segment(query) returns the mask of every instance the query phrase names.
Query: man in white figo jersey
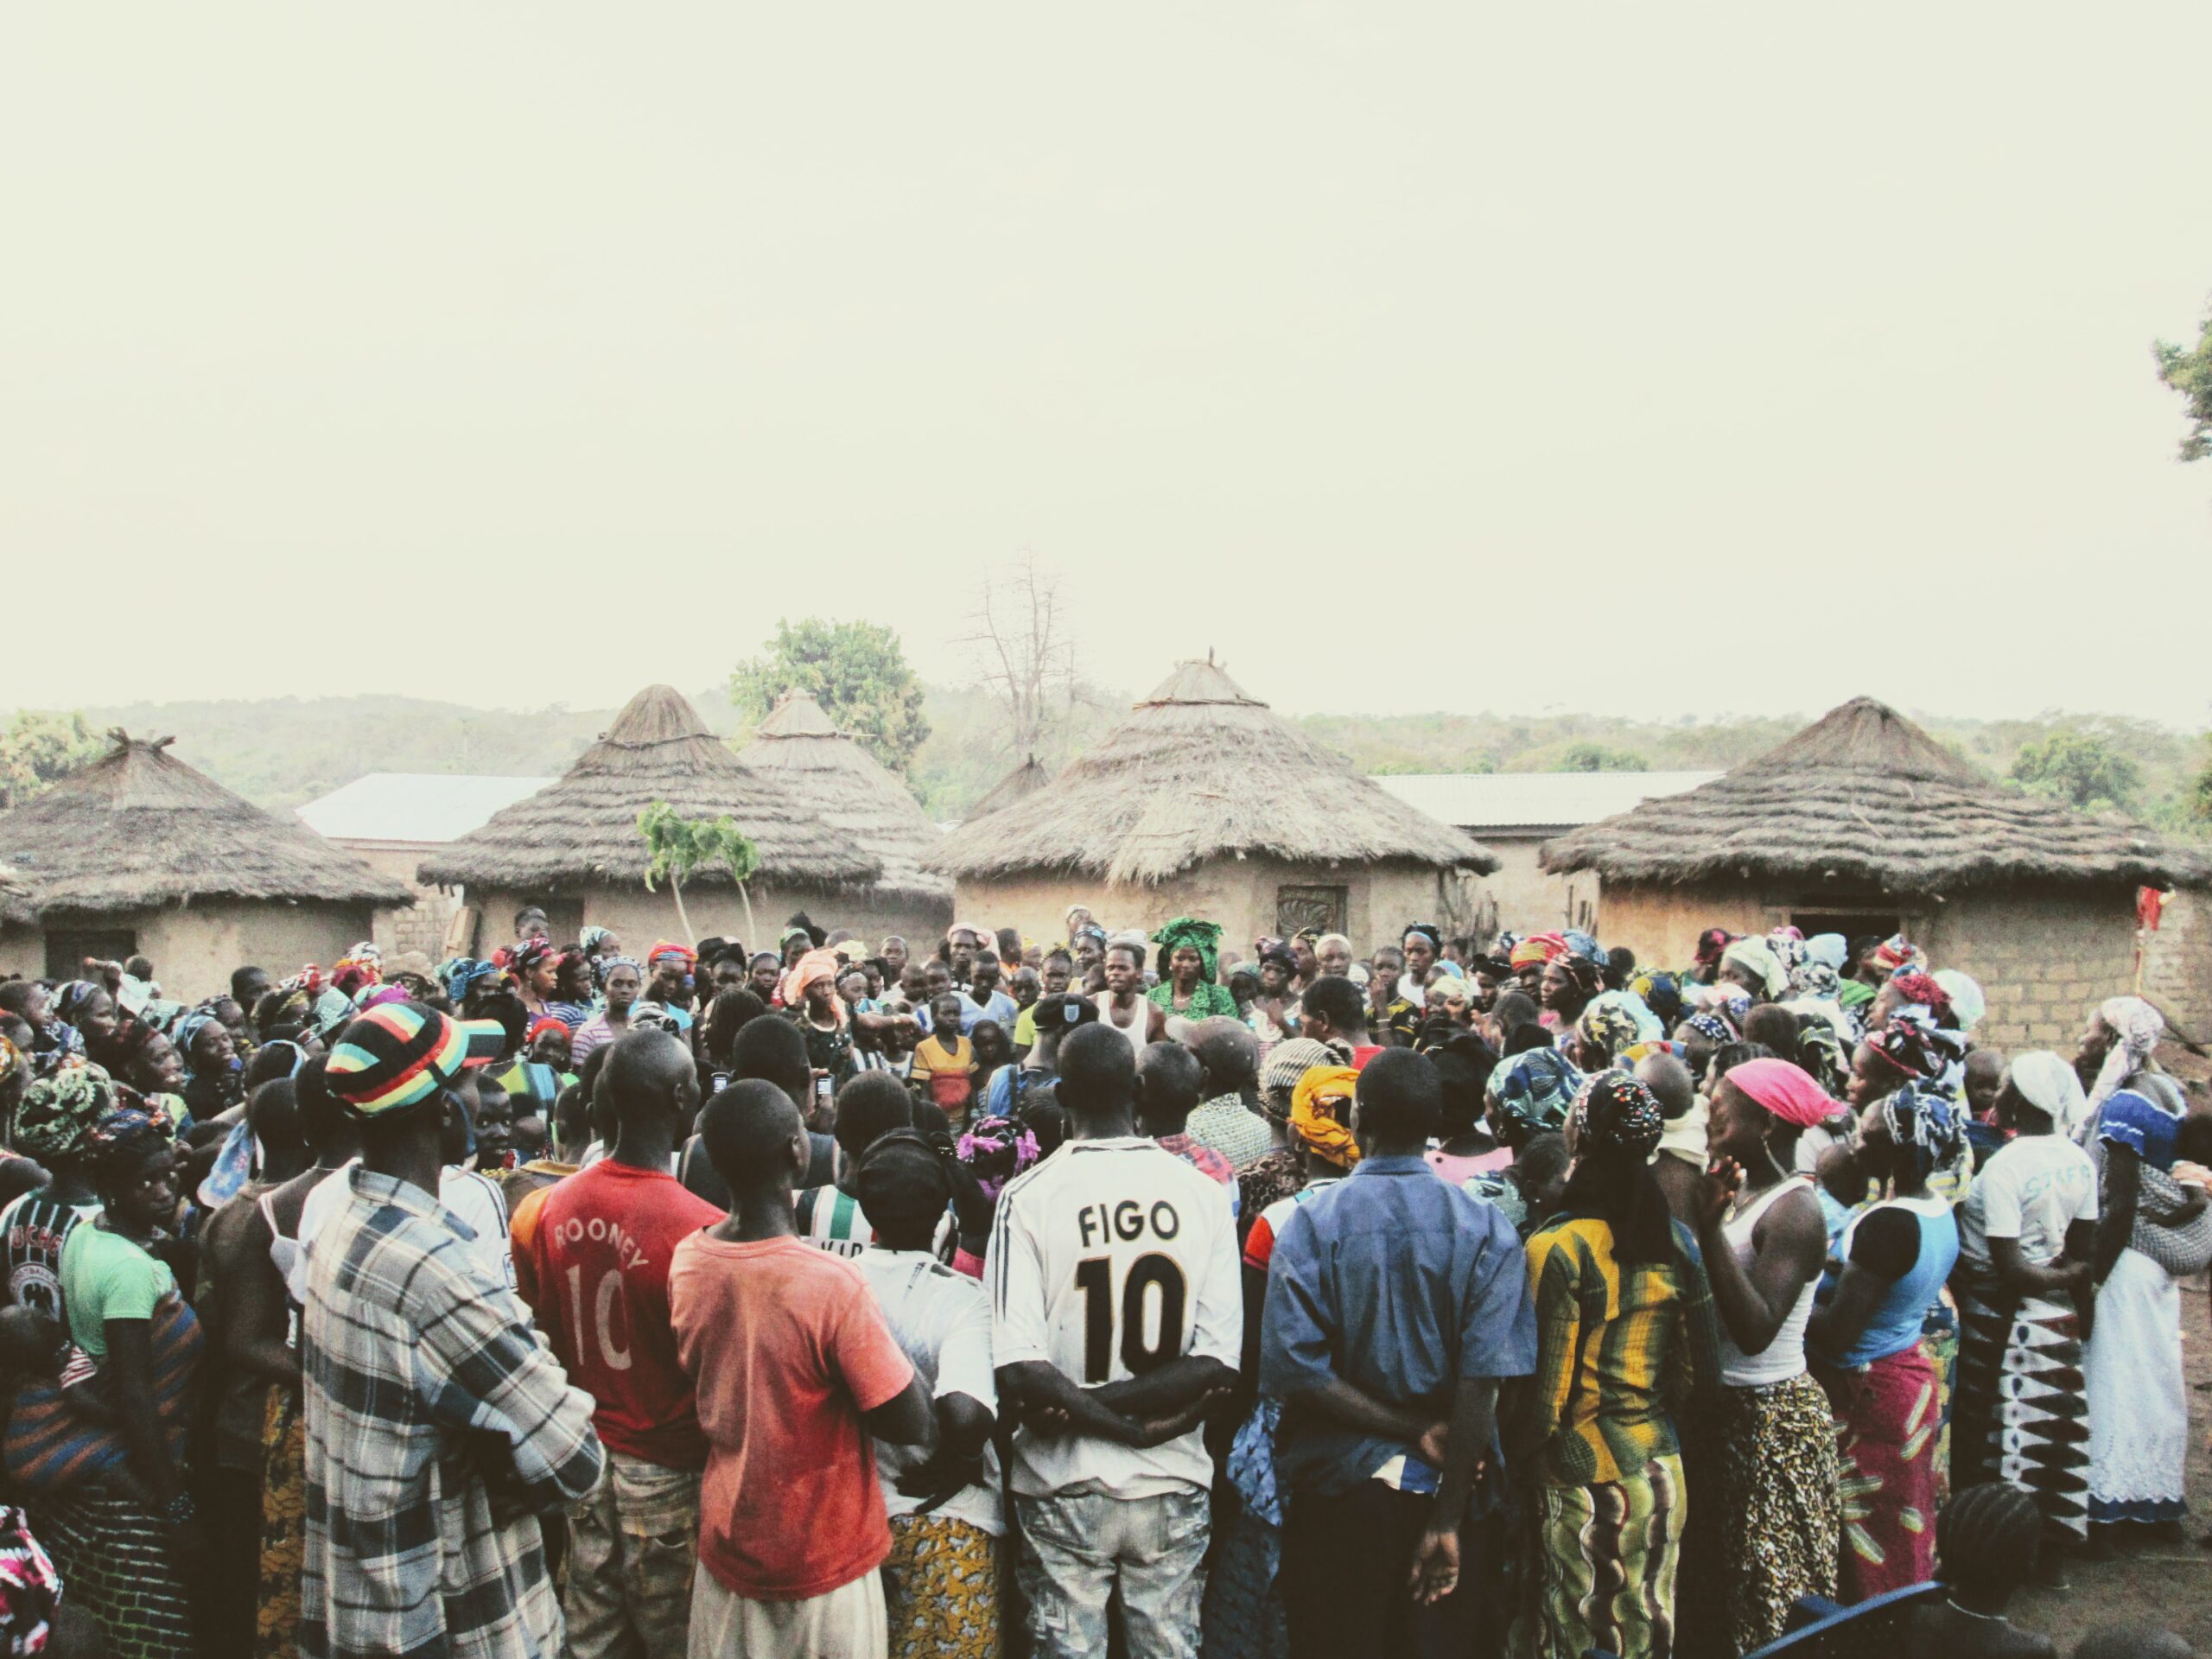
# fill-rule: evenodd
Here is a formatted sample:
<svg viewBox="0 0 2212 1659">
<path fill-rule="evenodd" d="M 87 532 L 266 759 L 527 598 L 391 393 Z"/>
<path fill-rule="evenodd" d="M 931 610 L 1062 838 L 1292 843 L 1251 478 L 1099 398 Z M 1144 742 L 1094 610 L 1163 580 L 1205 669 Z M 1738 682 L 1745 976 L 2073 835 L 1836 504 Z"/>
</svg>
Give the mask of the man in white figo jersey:
<svg viewBox="0 0 2212 1659">
<path fill-rule="evenodd" d="M 1243 1323 L 1234 1218 L 1217 1184 L 1135 1129 L 1135 1053 L 1124 1034 L 1092 1024 L 1071 1033 L 1061 1046 L 1059 1099 L 1072 1120 L 1072 1139 L 1058 1152 L 1009 1184 L 1000 1198 L 988 1252 L 994 1351 L 1001 1405 L 1016 1423 L 1012 1484 L 1022 1540 L 1019 1575 L 1039 1659 L 1094 1659 L 1107 1649 L 1107 1604 L 1118 1586 L 1131 1659 L 1185 1659 L 1198 1653 L 1201 1561 L 1206 1548 L 1211 1465 L 1198 1427 L 1210 1408 L 1235 1391 Z"/>
</svg>

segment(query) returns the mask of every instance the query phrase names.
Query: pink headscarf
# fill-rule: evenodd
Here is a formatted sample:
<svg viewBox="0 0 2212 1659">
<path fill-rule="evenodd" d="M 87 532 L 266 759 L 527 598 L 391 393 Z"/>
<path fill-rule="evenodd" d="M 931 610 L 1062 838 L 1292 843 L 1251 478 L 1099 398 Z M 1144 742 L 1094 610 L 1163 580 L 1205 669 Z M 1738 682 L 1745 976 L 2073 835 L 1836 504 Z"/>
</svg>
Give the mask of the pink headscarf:
<svg viewBox="0 0 2212 1659">
<path fill-rule="evenodd" d="M 1730 1069 L 1725 1077 L 1779 1120 L 1802 1128 L 1817 1126 L 1840 1109 L 1807 1072 L 1786 1059 L 1770 1058 L 1746 1061 Z"/>
<path fill-rule="evenodd" d="M 847 1023 L 842 999 L 834 995 L 836 978 L 846 964 L 833 949 L 817 948 L 802 956 L 791 970 L 784 993 L 786 1006 L 796 1011 L 804 1012 L 807 988 L 817 980 L 827 980 L 832 987 L 831 1003 L 835 1021 L 840 1028 Z"/>
</svg>

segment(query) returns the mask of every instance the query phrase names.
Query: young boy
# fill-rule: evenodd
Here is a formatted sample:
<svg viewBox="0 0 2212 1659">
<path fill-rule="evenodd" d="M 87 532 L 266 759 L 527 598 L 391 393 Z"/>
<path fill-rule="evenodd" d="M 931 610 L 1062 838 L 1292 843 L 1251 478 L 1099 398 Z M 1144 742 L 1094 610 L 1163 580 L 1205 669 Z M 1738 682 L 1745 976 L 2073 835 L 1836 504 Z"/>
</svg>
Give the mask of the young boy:
<svg viewBox="0 0 2212 1659">
<path fill-rule="evenodd" d="M 1904 1626 L 1904 1659 L 2056 1659 L 2056 1648 L 2049 1637 L 2016 1629 L 2003 1616 L 2012 1595 L 2033 1576 L 2042 1523 L 2036 1501 L 2025 1488 L 1997 1480 L 1968 1487 L 1943 1509 L 1937 1518 L 1938 1574 L 1949 1588 L 1945 1600 L 1914 1606 Z"/>
</svg>

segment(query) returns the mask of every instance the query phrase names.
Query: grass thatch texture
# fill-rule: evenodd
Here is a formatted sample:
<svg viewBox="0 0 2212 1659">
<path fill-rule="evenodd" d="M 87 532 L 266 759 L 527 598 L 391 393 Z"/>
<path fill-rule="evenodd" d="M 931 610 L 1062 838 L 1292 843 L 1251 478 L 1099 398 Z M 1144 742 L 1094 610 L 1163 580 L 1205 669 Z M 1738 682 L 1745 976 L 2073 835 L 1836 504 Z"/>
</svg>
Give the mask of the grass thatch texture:
<svg viewBox="0 0 2212 1659">
<path fill-rule="evenodd" d="M 2124 819 L 2094 815 L 1993 782 L 1885 704 L 1863 696 L 1840 706 L 1770 752 L 1694 790 L 1656 799 L 1546 842 L 1540 857 L 1551 872 L 1594 869 L 1608 880 L 1675 884 L 1732 877 L 1812 878 L 1873 886 L 1891 893 L 1929 893 L 2014 881 L 2202 886 L 2212 884 L 2212 861 Z"/>
<path fill-rule="evenodd" d="M 1022 872 L 1075 871 L 1120 884 L 1156 883 L 1214 856 L 1263 854 L 1300 863 L 1355 864 L 1395 860 L 1488 873 L 1497 859 L 1462 831 L 1434 822 L 1357 774 L 1343 757 L 1302 734 L 1244 692 L 1211 661 L 1184 663 L 1105 738 L 1033 794 L 955 831 L 936 863 L 959 879 L 1001 877 Z"/>
<path fill-rule="evenodd" d="M 838 730 L 816 701 L 804 691 L 786 694 L 738 753 L 740 763 L 787 792 L 809 815 L 849 836 L 882 866 L 874 885 L 880 892 L 950 900 L 950 884 L 925 866 L 938 849 L 940 835 L 904 785 L 856 742 Z"/>
<path fill-rule="evenodd" d="M 294 820 L 262 810 L 168 753 L 168 739 L 139 741 L 118 730 L 111 753 L 59 781 L 46 792 L 0 815 L 0 860 L 10 865 L 32 910 L 109 914 L 203 898 L 406 905 L 413 900 L 410 891 Z"/>
<path fill-rule="evenodd" d="M 1022 801 L 1050 784 L 1051 774 L 1033 754 L 999 781 L 969 812 L 967 821 L 972 821 Z"/>
<path fill-rule="evenodd" d="M 527 892 L 641 880 L 651 856 L 638 828 L 639 814 L 658 800 L 688 817 L 731 817 L 759 850 L 760 879 L 783 885 L 833 887 L 866 885 L 880 874 L 882 863 L 833 826 L 824 823 L 779 783 L 741 765 L 725 743 L 709 733 L 687 699 L 671 687 L 654 684 L 635 695 L 606 733 L 556 783 L 496 814 L 479 829 L 454 842 L 420 866 L 423 880 Z M 698 885 L 730 885 L 728 874 L 702 870 Z"/>
</svg>

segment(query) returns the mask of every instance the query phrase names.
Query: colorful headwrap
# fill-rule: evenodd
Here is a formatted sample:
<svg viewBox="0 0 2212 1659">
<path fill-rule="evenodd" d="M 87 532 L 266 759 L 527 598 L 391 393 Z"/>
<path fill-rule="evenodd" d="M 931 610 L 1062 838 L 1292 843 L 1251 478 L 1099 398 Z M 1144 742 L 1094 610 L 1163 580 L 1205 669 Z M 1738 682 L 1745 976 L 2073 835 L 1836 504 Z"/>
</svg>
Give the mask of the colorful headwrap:
<svg viewBox="0 0 2212 1659">
<path fill-rule="evenodd" d="M 1738 1040 L 1737 1033 L 1719 1014 L 1708 1011 L 1699 1011 L 1681 1022 L 1716 1045 L 1723 1046 Z"/>
<path fill-rule="evenodd" d="M 1649 1088 L 1629 1073 L 1608 1070 L 1588 1077 L 1576 1093 L 1570 1112 L 1578 1157 L 1592 1152 L 1618 1154 L 1641 1161 L 1648 1159 L 1656 1147 L 1664 1131 L 1663 1109 Z"/>
<path fill-rule="evenodd" d="M 842 999 L 834 995 L 836 981 L 844 964 L 833 950 L 815 948 L 801 957 L 791 970 L 785 993 L 787 1005 L 795 1009 L 803 1008 L 807 988 L 817 982 L 828 982 L 832 991 L 831 1001 L 834 1021 L 841 1028 L 847 1021 Z"/>
<path fill-rule="evenodd" d="M 1187 947 L 1195 950 L 1201 959 L 1204 982 L 1213 983 L 1217 976 L 1217 949 L 1222 930 L 1215 923 L 1186 917 L 1179 917 L 1170 920 L 1150 936 L 1150 941 L 1161 946 L 1160 961 L 1163 968 L 1176 949 Z"/>
<path fill-rule="evenodd" d="M 72 980 L 60 984 L 54 992 L 53 1007 L 54 1016 L 67 1023 L 74 1026 L 93 997 L 103 991 L 104 988 L 86 980 Z"/>
<path fill-rule="evenodd" d="M 598 946 L 608 938 L 613 936 L 608 929 L 601 926 L 592 925 L 583 927 L 580 932 L 578 942 L 581 949 L 588 954 L 594 953 Z"/>
<path fill-rule="evenodd" d="M 1843 1033 L 1826 1017 L 1816 1014 L 1801 1017 L 1797 1052 L 1798 1063 L 1810 1071 L 1827 1093 L 1840 1098 L 1849 1080 L 1849 1060 Z"/>
<path fill-rule="evenodd" d="M 1627 980 L 1626 988 L 1640 999 L 1649 1010 L 1669 1029 L 1681 1019 L 1682 1002 L 1681 985 L 1676 976 L 1666 970 L 1639 967 Z"/>
<path fill-rule="evenodd" d="M 118 1096 L 118 1088 L 103 1067 L 78 1063 L 31 1084 L 16 1108 L 10 1141 L 14 1150 L 41 1164 L 82 1151 L 92 1125 L 112 1109 Z"/>
<path fill-rule="evenodd" d="M 1487 1088 L 1508 1117 L 1532 1135 L 1557 1130 L 1564 1127 L 1572 1102 L 1585 1082 L 1584 1075 L 1557 1049 L 1528 1050 L 1503 1060 L 1491 1077 Z"/>
<path fill-rule="evenodd" d="M 687 946 L 667 940 L 655 941 L 647 954 L 646 961 L 649 965 L 657 965 L 664 959 L 674 958 L 681 961 L 687 973 L 692 970 L 696 963 L 696 953 Z M 804 928 L 786 930 L 785 941 L 794 935 L 810 938 Z"/>
<path fill-rule="evenodd" d="M 1963 1115 L 1936 1090 L 1909 1083 L 1879 1103 L 1880 1121 L 1886 1134 L 1897 1146 L 1910 1152 L 1921 1180 L 1957 1156 L 1964 1136 Z"/>
<path fill-rule="evenodd" d="M 187 1013 L 179 1019 L 169 1033 L 170 1039 L 184 1066 L 187 1083 L 192 1082 L 196 1071 L 193 1052 L 197 1038 L 210 1026 L 219 1026 L 219 1021 L 203 1007 Z"/>
<path fill-rule="evenodd" d="M 1042 1154 L 1035 1135 L 1028 1128 L 1007 1117 L 992 1116 L 977 1118 L 956 1143 L 956 1155 L 971 1170 L 984 1197 L 994 1200 L 1010 1180 L 1036 1164 Z"/>
<path fill-rule="evenodd" d="M 1893 973 L 1887 986 L 1903 1003 L 1926 1007 L 1939 1019 L 1951 1009 L 1950 998 L 1942 985 L 1926 973 L 1913 969 Z"/>
<path fill-rule="evenodd" d="M 1299 1081 L 1313 1068 L 1338 1065 L 1338 1057 L 1327 1046 L 1310 1038 L 1293 1038 L 1278 1042 L 1268 1050 L 1262 1065 L 1259 1081 L 1263 1102 L 1271 1116 L 1279 1122 L 1288 1121 L 1294 1092 Z"/>
<path fill-rule="evenodd" d="M 1294 1090 L 1289 1125 L 1291 1131 L 1321 1159 L 1341 1168 L 1351 1169 L 1358 1164 L 1361 1155 L 1350 1126 L 1351 1107 L 1356 1093 L 1358 1072 L 1350 1066 L 1322 1065 L 1306 1070 Z"/>
<path fill-rule="evenodd" d="M 379 1006 L 348 1023 L 330 1052 L 326 1073 L 329 1088 L 354 1116 L 365 1119 L 393 1113 L 433 1097 L 467 1069 L 495 1061 L 505 1042 L 505 1028 L 496 1020 L 461 1021 L 416 1005 L 401 1003 Z"/>
<path fill-rule="evenodd" d="M 1842 982 L 1837 970 L 1824 961 L 1808 957 L 1789 971 L 1788 989 L 1791 997 L 1827 1001 L 1836 1001 Z"/>
<path fill-rule="evenodd" d="M 1516 970 L 1530 965 L 1548 964 L 1554 958 L 1567 952 L 1567 947 L 1565 940 L 1559 933 L 1538 933 L 1521 939 L 1513 945 L 1509 958 L 1510 965 Z"/>
<path fill-rule="evenodd" d="M 2145 1065 L 2164 1031 L 2164 1019 L 2146 1001 L 2133 995 L 2108 999 L 2098 1007 L 2098 1018 L 2116 1035 L 2090 1090 L 2088 1102 L 2091 1114 Z"/>
<path fill-rule="evenodd" d="M 461 1006 L 472 988 L 485 979 L 498 977 L 504 970 L 494 963 L 470 958 L 459 958 L 447 964 L 442 973 L 448 996 L 457 1009 Z"/>
<path fill-rule="evenodd" d="M 1592 934 L 1580 930 L 1568 929 L 1560 935 L 1568 952 L 1592 963 L 1601 970 L 1608 965 L 1608 955 Z"/>
<path fill-rule="evenodd" d="M 526 1046 L 533 1046 L 541 1036 L 550 1033 L 558 1033 L 566 1038 L 572 1034 L 567 1023 L 557 1017 L 548 1015 L 537 1020 L 529 1026 L 526 1036 Z"/>
<path fill-rule="evenodd" d="M 1877 1052 L 1909 1077 L 1945 1087 L 1949 1071 L 1963 1066 L 1964 1042 L 1959 1033 L 1942 1029 L 1916 1004 L 1895 1011 L 1882 1027 L 1868 1033 L 1865 1040 Z"/>
<path fill-rule="evenodd" d="M 1788 988 L 1788 974 L 1770 947 L 1764 941 L 1743 938 L 1726 945 L 1719 961 L 1724 969 L 1732 965 L 1747 969 L 1760 983 L 1758 987 L 1770 1000 L 1784 995 Z"/>
<path fill-rule="evenodd" d="M 1878 993 L 1874 988 L 1861 981 L 1854 979 L 1845 979 L 1840 982 L 1835 1000 L 1847 1012 L 1862 1007 L 1871 1003 Z"/>
<path fill-rule="evenodd" d="M 1892 973 L 1926 966 L 1924 955 L 1918 947 L 1908 942 L 1901 932 L 1884 941 L 1872 953 L 1872 964 Z"/>
<path fill-rule="evenodd" d="M 1577 1032 L 1585 1043 L 1603 1052 L 1609 1061 L 1619 1059 L 1624 1052 L 1636 1044 L 1663 1037 L 1665 1028 L 1642 1001 L 1629 991 L 1605 992 L 1590 1001 L 1577 1022 Z"/>
<path fill-rule="evenodd" d="M 1586 1001 L 1596 997 L 1603 988 L 1602 972 L 1599 965 L 1586 956 L 1570 950 L 1561 952 L 1546 964 L 1547 968 L 1556 966 L 1567 979 L 1577 995 Z"/>
<path fill-rule="evenodd" d="M 645 976 L 644 966 L 634 958 L 625 956 L 600 959 L 601 983 L 618 969 L 627 968 L 639 976 L 641 985 Z"/>
<path fill-rule="evenodd" d="M 1937 971 L 1930 976 L 1948 995 L 1953 1015 L 1959 1029 L 1970 1033 L 1986 1012 L 1986 1000 L 1979 982 L 1957 969 L 1945 969 Z"/>
<path fill-rule="evenodd" d="M 1726 1080 L 1780 1121 L 1802 1128 L 1816 1126 L 1838 1112 L 1840 1108 L 1805 1071 L 1786 1058 L 1769 1058 L 1744 1061 L 1727 1071 Z"/>
<path fill-rule="evenodd" d="M 507 967 L 520 981 L 549 959 L 557 957 L 557 948 L 546 938 L 534 937 L 512 946 L 507 953 Z"/>
<path fill-rule="evenodd" d="M 150 1153 L 167 1149 L 175 1144 L 176 1127 L 168 1113 L 122 1105 L 105 1113 L 86 1128 L 83 1147 L 84 1155 L 96 1171 L 105 1173 L 125 1169 Z"/>
</svg>

